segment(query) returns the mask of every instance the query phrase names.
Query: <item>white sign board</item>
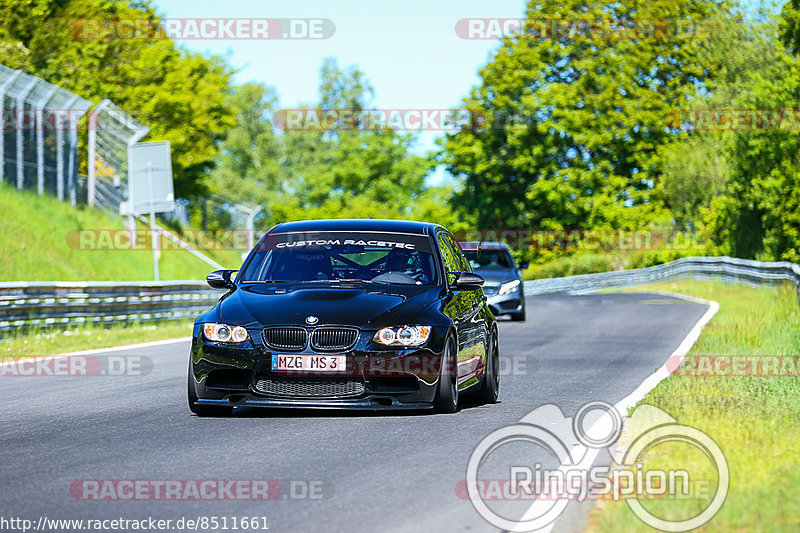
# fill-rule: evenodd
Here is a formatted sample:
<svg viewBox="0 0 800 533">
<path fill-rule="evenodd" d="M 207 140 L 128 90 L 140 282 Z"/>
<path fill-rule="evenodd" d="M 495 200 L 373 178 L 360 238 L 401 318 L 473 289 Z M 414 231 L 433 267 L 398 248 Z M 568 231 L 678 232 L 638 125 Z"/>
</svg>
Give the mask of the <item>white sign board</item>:
<svg viewBox="0 0 800 533">
<path fill-rule="evenodd" d="M 129 196 L 126 208 L 129 214 L 137 215 L 146 213 L 167 212 L 174 211 L 175 205 L 170 148 L 169 141 L 158 142 L 138 143 L 130 147 L 128 151 L 128 168 Z"/>
</svg>

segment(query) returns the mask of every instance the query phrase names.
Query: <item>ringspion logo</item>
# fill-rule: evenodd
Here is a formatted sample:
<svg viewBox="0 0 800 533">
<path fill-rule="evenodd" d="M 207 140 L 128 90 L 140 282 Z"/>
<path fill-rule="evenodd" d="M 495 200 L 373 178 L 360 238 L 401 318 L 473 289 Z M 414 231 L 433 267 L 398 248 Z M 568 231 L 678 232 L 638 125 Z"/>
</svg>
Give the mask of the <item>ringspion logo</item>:
<svg viewBox="0 0 800 533">
<path fill-rule="evenodd" d="M 559 518 L 570 501 L 592 499 L 623 500 L 640 520 L 657 529 L 676 532 L 696 529 L 711 520 L 724 504 L 729 486 L 730 474 L 725 455 L 711 437 L 696 428 L 680 424 L 664 411 L 647 404 L 639 405 L 625 423 L 628 430 L 622 444 L 623 416 L 613 405 L 600 401 L 593 401 L 582 406 L 573 418 L 566 418 L 558 406 L 550 404 L 539 407 L 526 415 L 518 422 L 490 433 L 478 444 L 469 458 L 465 480 L 456 484 L 456 495 L 463 497 L 465 491 L 476 510 L 487 522 L 500 529 L 521 532 L 535 531 L 550 525 Z M 666 505 L 671 501 L 689 498 L 703 500 L 692 508 L 695 515 L 663 518 L 642 505 L 643 501 L 659 499 Z M 644 458 L 657 446 L 677 446 L 682 453 L 679 468 L 644 468 Z M 549 465 L 554 461 L 559 467 L 545 466 L 538 460 L 522 461 L 519 453 L 509 456 L 499 451 L 524 444 L 544 453 Z M 492 507 L 491 503 L 506 500 L 531 500 L 530 505 L 521 517 L 510 518 L 504 514 L 505 508 Z M 606 449 L 613 459 L 612 466 L 595 465 L 593 450 Z M 705 460 L 701 463 L 686 459 L 687 447 Z M 493 492 L 491 482 L 499 472 L 506 474 Z"/>
</svg>

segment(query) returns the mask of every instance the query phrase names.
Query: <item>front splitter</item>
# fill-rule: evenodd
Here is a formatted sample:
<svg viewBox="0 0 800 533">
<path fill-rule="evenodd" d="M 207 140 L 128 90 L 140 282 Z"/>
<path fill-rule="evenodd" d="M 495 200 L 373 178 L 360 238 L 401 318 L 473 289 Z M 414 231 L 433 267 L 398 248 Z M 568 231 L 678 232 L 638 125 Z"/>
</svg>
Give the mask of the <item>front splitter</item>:
<svg viewBox="0 0 800 533">
<path fill-rule="evenodd" d="M 341 400 L 294 399 L 260 398 L 256 399 L 246 398 L 234 401 L 223 399 L 198 399 L 195 404 L 210 406 L 267 408 L 296 408 L 319 409 L 360 410 L 417 410 L 433 408 L 433 404 L 425 402 L 415 402 L 411 403 L 401 402 L 392 398 L 383 397 L 377 398 L 369 397 L 361 399 Z"/>
</svg>

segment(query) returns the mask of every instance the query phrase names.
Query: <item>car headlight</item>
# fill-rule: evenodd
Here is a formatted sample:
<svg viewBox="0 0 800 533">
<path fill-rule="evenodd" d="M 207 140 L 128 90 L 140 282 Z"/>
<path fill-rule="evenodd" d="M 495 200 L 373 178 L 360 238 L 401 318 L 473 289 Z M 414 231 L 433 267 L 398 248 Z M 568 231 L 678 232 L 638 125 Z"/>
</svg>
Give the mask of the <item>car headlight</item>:
<svg viewBox="0 0 800 533">
<path fill-rule="evenodd" d="M 501 285 L 499 290 L 499 294 L 506 294 L 511 292 L 517 288 L 520 284 L 520 279 L 515 279 L 515 280 L 505 283 Z"/>
<path fill-rule="evenodd" d="M 431 326 L 402 326 L 400 327 L 387 327 L 380 330 L 373 336 L 373 341 L 388 346 L 401 346 L 405 347 L 420 346 L 426 342 L 430 334 L 431 330 Z"/>
<path fill-rule="evenodd" d="M 209 340 L 216 342 L 227 342 L 240 343 L 246 341 L 248 338 L 247 330 L 241 326 L 235 326 L 218 323 L 208 323 L 204 325 L 203 330 L 205 337 Z"/>
</svg>

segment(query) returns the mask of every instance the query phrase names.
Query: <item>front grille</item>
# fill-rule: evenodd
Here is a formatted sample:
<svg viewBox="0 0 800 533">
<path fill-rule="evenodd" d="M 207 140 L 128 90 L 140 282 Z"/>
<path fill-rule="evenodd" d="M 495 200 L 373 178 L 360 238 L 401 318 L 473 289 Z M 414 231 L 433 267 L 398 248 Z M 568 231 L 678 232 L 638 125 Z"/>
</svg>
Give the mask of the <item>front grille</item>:
<svg viewBox="0 0 800 533">
<path fill-rule="evenodd" d="M 499 293 L 499 286 L 484 286 L 484 293 L 487 295 L 495 295 Z"/>
<path fill-rule="evenodd" d="M 338 351 L 350 349 L 356 343 L 358 335 L 358 330 L 353 328 L 333 327 L 321 327 L 312 331 L 311 336 L 311 346 L 314 350 L 323 351 Z"/>
<path fill-rule="evenodd" d="M 364 393 L 365 389 L 363 382 L 347 377 L 324 376 L 314 377 L 286 377 L 272 374 L 260 377 L 256 382 L 255 391 L 264 394 L 297 398 L 329 398 L 358 396 Z"/>
<path fill-rule="evenodd" d="M 511 299 L 500 302 L 501 309 L 508 311 L 512 310 L 516 310 L 520 304 L 518 299 Z"/>
<path fill-rule="evenodd" d="M 275 327 L 265 329 L 263 332 L 264 343 L 269 347 L 277 350 L 296 351 L 300 351 L 306 347 L 308 337 L 307 332 L 304 328 L 298 327 Z"/>
</svg>

